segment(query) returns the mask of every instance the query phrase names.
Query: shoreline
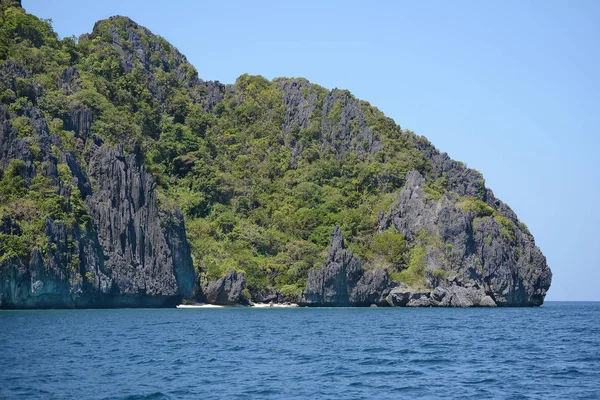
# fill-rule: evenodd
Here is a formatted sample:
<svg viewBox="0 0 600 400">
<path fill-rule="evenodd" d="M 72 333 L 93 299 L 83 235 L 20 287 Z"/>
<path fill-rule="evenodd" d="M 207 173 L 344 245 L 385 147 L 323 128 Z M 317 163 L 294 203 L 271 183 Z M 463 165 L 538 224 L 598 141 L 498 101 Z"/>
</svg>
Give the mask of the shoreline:
<svg viewBox="0 0 600 400">
<path fill-rule="evenodd" d="M 218 305 L 202 303 L 190 304 L 192 305 L 185 304 L 181 304 L 176 306 L 176 308 L 181 309 L 199 309 L 206 308 L 204 309 L 221 308 L 283 308 L 298 308 L 300 305 L 293 303 L 286 303 L 282 304 L 276 303 L 254 303 L 250 305 L 243 305 L 239 304 L 229 305 Z"/>
</svg>

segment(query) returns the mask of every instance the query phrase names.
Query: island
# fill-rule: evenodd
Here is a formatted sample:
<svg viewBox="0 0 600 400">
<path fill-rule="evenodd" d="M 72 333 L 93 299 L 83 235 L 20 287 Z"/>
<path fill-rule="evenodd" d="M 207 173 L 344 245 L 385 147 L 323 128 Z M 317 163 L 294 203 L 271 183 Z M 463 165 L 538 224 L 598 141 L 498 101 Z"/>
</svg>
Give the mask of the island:
<svg viewBox="0 0 600 400">
<path fill-rule="evenodd" d="M 60 39 L 49 22 L 27 13 L 19 0 L 0 0 L 0 309 L 55 308 L 167 307 L 196 302 L 218 305 L 295 304 L 302 306 L 385 306 L 448 307 L 541 306 L 551 283 L 552 273 L 526 225 L 486 185 L 481 173 L 439 151 L 424 137 L 404 129 L 366 101 L 359 100 L 346 90 L 329 90 L 301 78 L 267 78 L 242 74 L 233 85 L 200 79 L 196 70 L 172 44 L 126 17 L 116 16 L 96 22 L 91 33 Z"/>
</svg>

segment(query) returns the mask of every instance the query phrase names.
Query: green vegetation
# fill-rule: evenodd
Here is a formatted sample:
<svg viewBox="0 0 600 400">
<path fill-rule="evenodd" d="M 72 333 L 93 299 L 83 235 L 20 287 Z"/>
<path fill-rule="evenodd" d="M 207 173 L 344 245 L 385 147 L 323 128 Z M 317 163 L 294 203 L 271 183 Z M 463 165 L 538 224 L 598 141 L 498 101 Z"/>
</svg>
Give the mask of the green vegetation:
<svg viewBox="0 0 600 400">
<path fill-rule="evenodd" d="M 45 251 L 48 241 L 45 232 L 45 219 L 49 218 L 57 222 L 62 222 L 72 227 L 76 224 L 87 224 L 89 219 L 78 190 L 74 187 L 70 200 L 58 194 L 54 182 L 50 179 L 38 174 L 31 181 L 28 186 L 26 181 L 22 176 L 25 172 L 25 166 L 22 160 L 12 159 L 8 167 L 0 176 L 0 221 L 6 216 L 15 222 L 18 226 L 19 234 L 0 233 L 0 263 L 11 257 L 26 257 L 32 249 L 36 247 Z M 44 163 L 39 163 L 37 168 L 44 168 Z"/>
<path fill-rule="evenodd" d="M 280 288 L 280 290 L 281 294 L 286 298 L 291 300 L 295 300 L 300 298 L 301 294 L 302 294 L 303 288 L 293 285 L 285 285 Z"/>
<path fill-rule="evenodd" d="M 433 276 L 441 280 L 443 280 L 447 278 L 448 276 L 448 271 L 441 269 L 437 269 L 433 271 Z"/>
<path fill-rule="evenodd" d="M 494 220 L 499 224 L 500 228 L 499 227 L 500 234 L 508 240 L 512 242 L 516 241 L 515 230 L 515 226 L 513 222 L 509 219 L 499 214 L 494 214 Z"/>
<path fill-rule="evenodd" d="M 466 212 L 469 212 L 473 214 L 477 217 L 485 217 L 490 216 L 494 213 L 494 209 L 482 201 L 481 200 L 468 197 L 466 197 L 455 205 L 456 207 Z"/>
<path fill-rule="evenodd" d="M 436 201 L 442 198 L 444 193 L 448 188 L 449 183 L 447 178 L 445 174 L 443 176 L 425 185 L 423 188 L 426 193 L 427 197 Z"/>
<path fill-rule="evenodd" d="M 410 252 L 409 264 L 407 269 L 399 273 L 397 277 L 399 281 L 406 283 L 410 285 L 419 285 L 424 283 L 426 262 L 425 261 L 426 252 L 426 248 L 422 246 L 415 246 Z"/>
<path fill-rule="evenodd" d="M 530 236 L 531 236 L 531 234 L 526 224 L 521 221 L 519 221 L 518 224 L 519 229 L 526 234 Z"/>
<path fill-rule="evenodd" d="M 398 233 L 395 228 L 392 227 L 381 234 L 375 235 L 372 247 L 373 252 L 377 255 L 380 256 L 395 269 L 400 269 L 405 262 L 405 257 L 407 249 L 407 244 L 404 235 Z"/>
<path fill-rule="evenodd" d="M 416 237 L 412 243 L 412 247 L 407 249 L 403 256 L 406 261 L 402 268 L 390 273 L 390 279 L 394 281 L 402 282 L 415 287 L 424 286 L 426 282 L 426 256 L 429 249 L 437 250 L 441 252 L 441 256 L 445 263 L 450 263 L 450 256 L 452 249 L 452 245 L 448 244 L 444 245 L 438 235 L 432 233 L 427 229 L 423 229 L 417 232 Z M 441 275 L 443 270 L 438 270 L 437 275 L 434 271 L 434 275 L 440 279 L 445 279 Z"/>
</svg>

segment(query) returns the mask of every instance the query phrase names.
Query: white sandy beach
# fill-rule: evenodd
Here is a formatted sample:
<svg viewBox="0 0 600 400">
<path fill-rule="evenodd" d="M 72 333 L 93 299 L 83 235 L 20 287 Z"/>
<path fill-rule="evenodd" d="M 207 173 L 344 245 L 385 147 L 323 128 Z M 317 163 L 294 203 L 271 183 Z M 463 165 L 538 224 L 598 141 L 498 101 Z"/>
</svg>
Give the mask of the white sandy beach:
<svg viewBox="0 0 600 400">
<path fill-rule="evenodd" d="M 285 304 L 271 303 L 254 303 L 250 306 L 238 305 L 240 304 L 232 305 L 217 305 L 202 303 L 191 304 L 191 305 L 186 304 L 182 304 L 175 306 L 178 308 L 244 308 L 248 307 L 255 308 L 294 308 L 299 307 L 298 304 L 289 303 Z"/>
</svg>

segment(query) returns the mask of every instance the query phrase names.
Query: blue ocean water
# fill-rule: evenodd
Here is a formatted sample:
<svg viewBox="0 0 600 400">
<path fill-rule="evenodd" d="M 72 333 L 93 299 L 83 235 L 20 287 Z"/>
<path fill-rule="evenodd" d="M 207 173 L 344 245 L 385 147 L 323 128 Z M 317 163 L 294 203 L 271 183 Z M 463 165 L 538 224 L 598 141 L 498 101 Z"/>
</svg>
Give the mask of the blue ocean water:
<svg viewBox="0 0 600 400">
<path fill-rule="evenodd" d="M 0 311 L 0 399 L 102 399 L 301 398 L 334 399 L 408 398 L 549 399 L 600 398 L 600 303 L 550 303 L 538 308 L 486 309 L 381 308 L 259 309 L 159 309 Z"/>
</svg>

